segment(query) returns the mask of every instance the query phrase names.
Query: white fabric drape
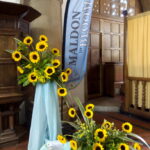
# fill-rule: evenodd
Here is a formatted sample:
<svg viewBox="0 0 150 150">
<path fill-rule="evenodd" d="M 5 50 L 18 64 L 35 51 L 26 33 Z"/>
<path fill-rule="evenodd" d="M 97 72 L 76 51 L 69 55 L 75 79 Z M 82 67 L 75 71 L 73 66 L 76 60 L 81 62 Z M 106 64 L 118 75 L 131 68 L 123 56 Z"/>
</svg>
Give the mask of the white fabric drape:
<svg viewBox="0 0 150 150">
<path fill-rule="evenodd" d="M 128 42 L 127 51 L 127 56 L 128 72 L 128 76 L 131 77 L 139 77 L 150 78 L 150 35 L 150 12 L 147 12 L 128 19 L 128 35 L 127 40 L 128 38 L 127 44 Z M 146 86 L 146 102 L 145 106 L 146 108 L 150 108 L 150 83 L 147 83 Z M 141 107 L 142 105 L 142 91 L 143 89 L 142 82 L 139 82 L 138 89 L 138 106 Z M 132 103 L 134 106 L 135 102 L 135 81 L 132 86 Z"/>
</svg>

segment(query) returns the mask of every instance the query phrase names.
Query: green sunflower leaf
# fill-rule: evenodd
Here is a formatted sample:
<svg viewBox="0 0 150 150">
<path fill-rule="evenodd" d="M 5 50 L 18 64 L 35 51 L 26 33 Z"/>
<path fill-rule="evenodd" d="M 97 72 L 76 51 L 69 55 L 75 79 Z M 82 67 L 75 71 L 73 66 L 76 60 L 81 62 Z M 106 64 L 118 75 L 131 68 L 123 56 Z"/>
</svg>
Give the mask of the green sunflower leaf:
<svg viewBox="0 0 150 150">
<path fill-rule="evenodd" d="M 31 83 L 27 80 L 23 83 L 23 87 L 24 87 L 30 84 Z"/>
</svg>

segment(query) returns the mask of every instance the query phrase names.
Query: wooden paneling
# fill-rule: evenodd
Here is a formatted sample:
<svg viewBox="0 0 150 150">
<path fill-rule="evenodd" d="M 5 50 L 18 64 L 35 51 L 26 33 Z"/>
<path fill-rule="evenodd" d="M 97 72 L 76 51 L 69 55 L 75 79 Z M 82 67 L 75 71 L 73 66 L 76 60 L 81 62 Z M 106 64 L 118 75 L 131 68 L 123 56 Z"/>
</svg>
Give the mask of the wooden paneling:
<svg viewBox="0 0 150 150">
<path fill-rule="evenodd" d="M 20 88 L 17 83 L 17 68 L 16 70 L 17 63 L 12 60 L 11 56 L 12 55 L 5 51 L 9 49 L 13 50 L 15 49 L 17 45 L 16 44 L 14 38 L 23 38 L 27 33 L 28 35 L 29 27 L 29 20 L 31 21 L 32 20 L 36 17 L 40 15 L 40 13 L 27 6 L 13 4 L 13 3 L 0 2 L 0 147 L 6 144 L 10 143 L 14 143 L 18 142 L 20 138 L 25 134 L 24 130 L 19 131 L 19 133 L 15 132 L 20 128 L 18 128 L 19 122 L 19 111 L 20 111 L 19 107 L 20 105 L 23 100 L 23 94 Z M 21 18 L 22 13 L 26 19 Z M 26 15 L 24 14 L 27 10 L 28 12 Z"/>
<path fill-rule="evenodd" d="M 140 12 L 140 6 L 138 1 L 134 0 L 126 0 L 126 2 L 122 0 L 95 0 L 94 3 L 92 19 L 90 37 L 90 48 L 88 60 L 88 71 L 87 75 L 88 97 L 91 98 L 89 97 L 99 96 L 103 94 L 103 65 L 107 62 L 119 62 L 123 63 L 124 59 L 124 20 L 122 12 L 127 9 L 131 11 L 130 15 L 135 15 L 135 14 Z"/>
<path fill-rule="evenodd" d="M 105 95 L 110 96 L 115 96 L 115 95 L 120 93 L 121 91 L 121 85 L 123 85 L 123 63 L 105 63 L 104 68 L 104 91 Z M 116 92 L 120 91 L 119 92 L 119 93 Z"/>
<path fill-rule="evenodd" d="M 123 34 L 123 24 L 122 22 L 118 22 L 107 20 L 101 19 L 102 27 L 102 61 L 103 63 L 108 62 L 122 62 L 123 60 L 123 39 L 124 41 Z"/>
</svg>

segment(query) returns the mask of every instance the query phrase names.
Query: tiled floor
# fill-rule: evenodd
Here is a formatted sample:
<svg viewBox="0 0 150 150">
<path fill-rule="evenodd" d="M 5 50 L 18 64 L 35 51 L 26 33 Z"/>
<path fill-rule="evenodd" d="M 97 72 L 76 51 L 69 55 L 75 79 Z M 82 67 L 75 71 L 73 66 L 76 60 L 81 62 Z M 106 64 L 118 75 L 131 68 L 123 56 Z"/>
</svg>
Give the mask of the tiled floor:
<svg viewBox="0 0 150 150">
<path fill-rule="evenodd" d="M 133 132 L 140 135 L 141 136 L 150 144 L 150 123 L 149 121 L 145 121 L 129 116 L 113 112 L 108 113 L 104 112 L 96 112 L 94 118 L 97 122 L 98 123 L 100 123 L 104 120 L 102 119 L 106 119 L 108 120 L 115 123 L 118 128 L 120 128 L 122 123 L 126 121 L 130 122 L 134 125 L 134 129 Z M 22 141 L 20 144 L 18 144 L 13 146 L 2 148 L 0 148 L 0 150 L 27 150 L 27 140 Z M 149 149 L 143 148 L 141 149 L 143 150 L 147 150 Z"/>
</svg>

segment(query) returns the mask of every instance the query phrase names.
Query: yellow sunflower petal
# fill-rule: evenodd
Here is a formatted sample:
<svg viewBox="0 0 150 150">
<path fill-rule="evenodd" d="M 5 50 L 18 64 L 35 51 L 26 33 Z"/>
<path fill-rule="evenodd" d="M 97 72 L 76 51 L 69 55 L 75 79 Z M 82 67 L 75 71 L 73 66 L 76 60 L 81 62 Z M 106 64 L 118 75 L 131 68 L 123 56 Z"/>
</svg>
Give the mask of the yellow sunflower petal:
<svg viewBox="0 0 150 150">
<path fill-rule="evenodd" d="M 28 77 L 28 81 L 32 83 L 33 83 L 37 82 L 38 78 L 37 74 L 34 72 L 33 72 L 29 74 Z"/>
<path fill-rule="evenodd" d="M 61 135 L 58 135 L 57 138 L 57 140 L 63 144 L 65 144 L 67 142 L 66 138 Z"/>
<path fill-rule="evenodd" d="M 23 43 L 29 46 L 33 43 L 33 40 L 31 36 L 28 36 L 24 38 Z"/>
<path fill-rule="evenodd" d="M 33 65 L 29 64 L 25 66 L 25 68 L 30 69 L 33 67 L 31 66 Z"/>
<path fill-rule="evenodd" d="M 71 68 L 68 68 L 64 71 L 69 75 L 73 72 L 72 71 Z"/>
<path fill-rule="evenodd" d="M 69 116 L 72 118 L 74 118 L 76 115 L 76 110 L 74 108 L 70 108 L 68 111 Z"/>
<path fill-rule="evenodd" d="M 12 59 L 17 62 L 21 60 L 22 59 L 22 55 L 20 51 L 14 51 L 12 54 Z"/>
<path fill-rule="evenodd" d="M 93 110 L 94 108 L 94 104 L 87 104 L 85 108 L 88 109 Z"/>
<path fill-rule="evenodd" d="M 72 149 L 73 150 L 77 150 L 78 146 L 77 147 L 77 142 L 75 140 L 71 140 L 70 142 L 70 146 Z"/>
<path fill-rule="evenodd" d="M 48 47 L 48 43 L 45 42 L 45 41 L 41 41 L 37 43 L 36 46 L 36 50 L 40 52 L 41 52 L 45 51 Z"/>
<path fill-rule="evenodd" d="M 120 144 L 119 145 L 118 150 L 130 150 L 129 145 L 125 144 L 126 143 L 122 143 Z"/>
<path fill-rule="evenodd" d="M 53 54 L 57 56 L 60 56 L 60 50 L 56 48 L 54 48 L 51 50 L 52 54 Z"/>
<path fill-rule="evenodd" d="M 67 94 L 67 89 L 65 88 L 58 88 L 57 92 L 59 96 L 66 96 Z"/>
<path fill-rule="evenodd" d="M 54 59 L 52 62 L 52 64 L 54 68 L 58 68 L 60 65 L 61 64 L 59 59 Z"/>
<path fill-rule="evenodd" d="M 108 129 L 108 130 L 112 128 L 112 123 L 111 123 L 108 121 L 104 121 L 102 124 L 102 128 L 107 129 Z"/>
<path fill-rule="evenodd" d="M 17 71 L 21 74 L 25 73 L 24 72 L 23 68 L 19 66 L 17 66 Z"/>
<path fill-rule="evenodd" d="M 134 146 L 133 146 L 135 150 L 141 150 L 141 147 L 139 143 L 134 143 Z"/>
<path fill-rule="evenodd" d="M 47 36 L 43 35 L 40 35 L 39 39 L 40 41 L 44 41 L 47 42 L 48 40 Z"/>
<path fill-rule="evenodd" d="M 38 63 L 40 61 L 40 57 L 38 53 L 39 52 L 34 51 L 29 53 L 29 58 L 32 63 Z M 28 67 L 29 67 L 29 66 L 28 65 Z"/>
<path fill-rule="evenodd" d="M 100 129 L 97 129 L 94 133 L 95 139 L 98 139 L 100 143 L 101 142 L 104 142 L 108 135 L 107 136 L 107 131 L 104 129 L 98 128 Z"/>
<path fill-rule="evenodd" d="M 54 74 L 55 72 L 55 68 L 52 66 L 47 66 L 45 70 L 44 71 L 47 76 L 50 76 Z"/>
<path fill-rule="evenodd" d="M 67 82 L 68 80 L 68 74 L 66 72 L 62 72 L 60 76 L 61 78 L 62 83 L 63 82 Z"/>
<path fill-rule="evenodd" d="M 102 145 L 99 143 L 94 143 L 93 148 L 93 150 L 104 150 L 103 145 Z"/>
<path fill-rule="evenodd" d="M 88 118 L 89 119 L 91 119 L 93 116 L 93 111 L 89 110 L 85 110 L 84 112 L 84 116 Z"/>
<path fill-rule="evenodd" d="M 133 129 L 132 123 L 131 125 L 129 122 L 126 122 L 122 124 L 122 129 L 124 132 L 131 133 Z"/>
</svg>

